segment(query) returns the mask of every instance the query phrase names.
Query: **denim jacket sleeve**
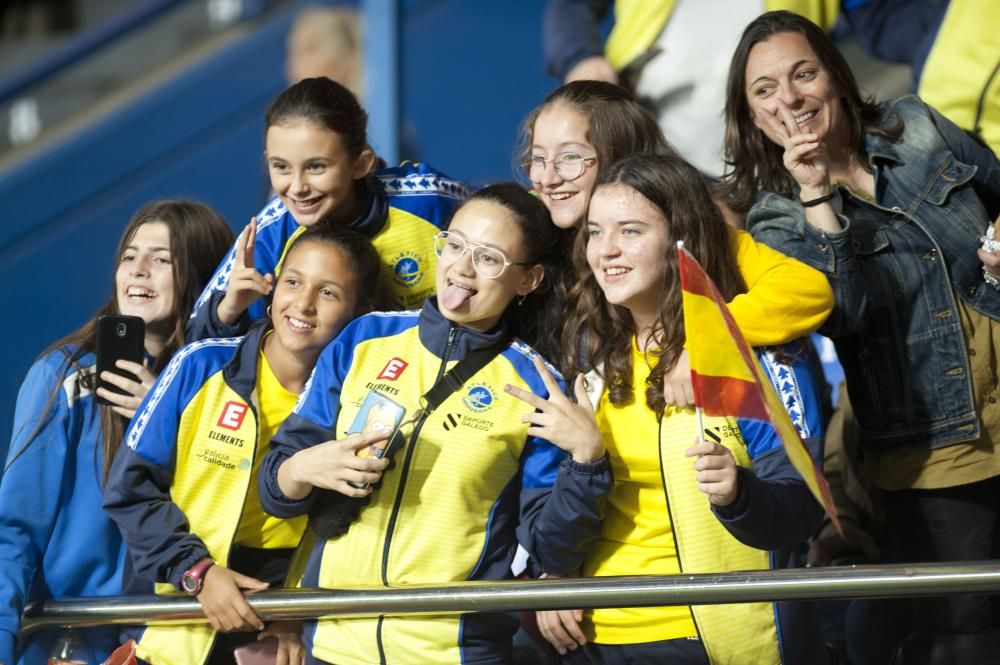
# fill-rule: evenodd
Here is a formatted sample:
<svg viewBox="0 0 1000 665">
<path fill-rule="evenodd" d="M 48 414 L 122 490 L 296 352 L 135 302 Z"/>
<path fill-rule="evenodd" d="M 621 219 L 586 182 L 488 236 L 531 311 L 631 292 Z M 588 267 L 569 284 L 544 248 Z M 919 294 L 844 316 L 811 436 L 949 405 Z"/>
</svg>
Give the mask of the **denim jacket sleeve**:
<svg viewBox="0 0 1000 665">
<path fill-rule="evenodd" d="M 840 212 L 841 206 L 839 194 L 835 194 L 833 204 L 843 228 L 840 232 L 831 233 L 820 230 L 806 221 L 804 208 L 798 203 L 781 196 L 763 192 L 747 216 L 747 226 L 755 239 L 824 273 L 829 281 L 834 295 L 834 310 L 820 329 L 821 334 L 834 337 L 859 331 L 864 324 L 868 302 L 852 240 L 850 221 Z"/>
</svg>

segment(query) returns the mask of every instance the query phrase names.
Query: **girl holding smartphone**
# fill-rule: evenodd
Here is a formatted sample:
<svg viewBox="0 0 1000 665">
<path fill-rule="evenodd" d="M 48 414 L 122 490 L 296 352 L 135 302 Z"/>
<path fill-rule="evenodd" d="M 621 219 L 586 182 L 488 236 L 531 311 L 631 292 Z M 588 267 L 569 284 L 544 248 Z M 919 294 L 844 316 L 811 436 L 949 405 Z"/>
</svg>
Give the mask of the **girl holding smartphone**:
<svg viewBox="0 0 1000 665">
<path fill-rule="evenodd" d="M 355 315 L 384 306 L 380 259 L 367 238 L 342 227 L 321 225 L 298 236 L 289 249 L 267 311 L 268 319 L 252 326 L 245 337 L 202 340 L 182 349 L 153 387 L 114 462 L 105 491 L 104 507 L 123 532 L 134 570 L 125 587 L 133 593 L 163 592 L 180 590 L 197 597 L 212 625 L 151 626 L 135 631 L 138 656 L 152 665 L 182 662 L 190 665 L 232 662 L 234 648 L 255 641 L 264 626 L 246 602 L 243 593 L 283 584 L 293 553 L 302 536 L 306 520 L 277 520 L 263 513 L 257 491 L 257 473 L 271 437 L 292 409 L 321 351 Z M 365 437 L 346 443 L 337 461 L 347 469 L 381 467 L 381 462 L 354 457 L 353 448 L 369 443 Z M 254 264 L 245 234 L 237 252 L 242 265 Z M 280 640 L 285 658 L 297 655 L 296 641 Z"/>
<path fill-rule="evenodd" d="M 124 549 L 119 531 L 101 509 L 101 486 L 129 420 L 154 379 L 184 341 L 184 324 L 192 304 L 234 236 L 225 222 L 211 208 L 185 200 L 150 203 L 135 213 L 124 230 L 115 257 L 114 295 L 83 327 L 49 346 L 30 369 L 18 396 L 9 455 L 0 487 L 0 664 L 44 662 L 59 633 L 48 630 L 19 637 L 21 611 L 26 602 L 41 599 L 120 594 Z M 102 315 L 138 315 L 145 323 L 144 347 L 147 365 L 120 361 L 117 367 L 138 377 L 136 381 L 107 371 L 101 378 L 125 391 L 122 395 L 98 387 L 95 373 L 98 320 Z M 100 664 L 117 644 L 117 628 L 109 627 L 79 631 L 75 658 Z M 94 395 L 106 397 L 108 405 L 99 405 Z"/>
</svg>

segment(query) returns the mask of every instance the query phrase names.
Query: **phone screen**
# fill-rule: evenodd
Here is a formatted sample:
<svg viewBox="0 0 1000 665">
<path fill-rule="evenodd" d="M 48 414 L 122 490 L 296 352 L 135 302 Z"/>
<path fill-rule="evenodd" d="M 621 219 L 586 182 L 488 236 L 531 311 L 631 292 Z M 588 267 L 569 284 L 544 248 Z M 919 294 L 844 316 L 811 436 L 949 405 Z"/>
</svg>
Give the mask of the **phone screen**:
<svg viewBox="0 0 1000 665">
<path fill-rule="evenodd" d="M 144 321 L 141 317 L 120 315 L 107 315 L 99 318 L 98 323 L 96 362 L 98 385 L 118 394 L 126 394 L 126 392 L 113 384 L 100 380 L 101 372 L 109 371 L 134 381 L 138 381 L 138 377 L 131 373 L 116 367 L 116 361 L 122 359 L 142 364 L 144 357 Z M 98 403 L 109 404 L 106 400 L 98 397 Z"/>
<path fill-rule="evenodd" d="M 372 390 L 367 395 L 348 430 L 349 434 L 379 431 L 390 431 L 389 437 L 383 441 L 358 450 L 355 454 L 359 457 L 373 457 L 377 459 L 384 457 L 406 412 L 406 409 L 379 392 Z M 349 482 L 352 486 L 363 489 L 366 485 L 362 483 Z"/>
</svg>

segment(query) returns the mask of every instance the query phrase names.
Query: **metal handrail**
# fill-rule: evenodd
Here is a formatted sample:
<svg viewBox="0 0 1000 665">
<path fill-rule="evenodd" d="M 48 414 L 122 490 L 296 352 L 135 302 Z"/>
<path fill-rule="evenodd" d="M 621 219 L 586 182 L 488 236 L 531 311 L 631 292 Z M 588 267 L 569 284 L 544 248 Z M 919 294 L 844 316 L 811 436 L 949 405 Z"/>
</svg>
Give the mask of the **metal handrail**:
<svg viewBox="0 0 1000 665">
<path fill-rule="evenodd" d="M 770 601 L 900 597 L 1000 592 L 1000 560 L 958 563 L 810 568 L 689 575 L 641 576 L 475 582 L 397 587 L 358 587 L 333 590 L 306 589 L 259 592 L 248 596 L 249 604 L 263 620 L 343 616 L 406 615 L 556 609 L 721 604 Z M 27 605 L 22 623 L 23 634 L 48 626 L 78 627 L 111 624 L 141 624 L 162 620 L 206 622 L 198 600 L 187 596 L 146 597 L 122 596 L 40 601 Z"/>
<path fill-rule="evenodd" d="M 38 63 L 12 75 L 5 80 L 0 81 L 0 104 L 10 101 L 32 87 L 48 79 L 79 60 L 95 53 L 129 32 L 150 22 L 171 9 L 190 0 L 147 0 L 111 20 L 86 32 Z"/>
</svg>

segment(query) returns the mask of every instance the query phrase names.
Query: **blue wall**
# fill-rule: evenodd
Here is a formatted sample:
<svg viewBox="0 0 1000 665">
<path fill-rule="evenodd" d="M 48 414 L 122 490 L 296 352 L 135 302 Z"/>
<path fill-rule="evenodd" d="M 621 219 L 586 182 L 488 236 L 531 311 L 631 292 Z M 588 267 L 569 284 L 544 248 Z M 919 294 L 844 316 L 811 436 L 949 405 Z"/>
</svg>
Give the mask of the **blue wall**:
<svg viewBox="0 0 1000 665">
<path fill-rule="evenodd" d="M 283 87 L 284 40 L 291 18 L 286 12 L 234 46 L 157 89 L 127 109 L 19 166 L 14 173 L 0 173 L 0 198 L 7 212 L 0 231 L 0 308 L 5 318 L 0 340 L 7 351 L 6 371 L 0 374 L 0 456 L 9 441 L 17 389 L 32 361 L 44 347 L 84 323 L 111 293 L 113 251 L 126 220 L 142 204 L 154 198 L 191 197 L 213 205 L 238 230 L 260 206 L 266 193 L 261 156 L 262 115 L 267 104 Z M 403 3 L 401 61 L 403 113 L 421 159 L 431 162 L 449 174 L 478 184 L 511 178 L 513 146 L 520 119 L 555 85 L 542 74 L 540 35 L 541 2 L 477 3 L 455 1 L 414 0 Z"/>
</svg>

